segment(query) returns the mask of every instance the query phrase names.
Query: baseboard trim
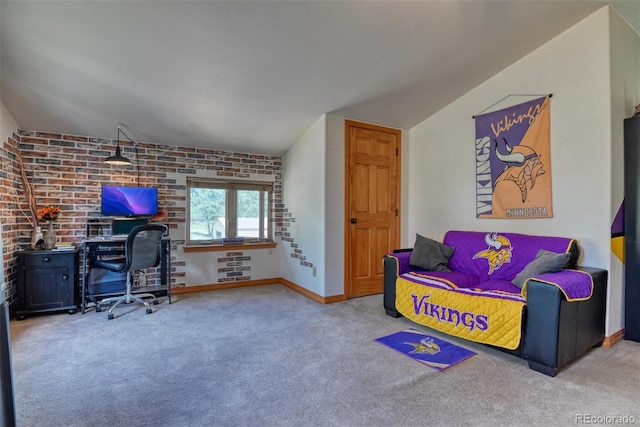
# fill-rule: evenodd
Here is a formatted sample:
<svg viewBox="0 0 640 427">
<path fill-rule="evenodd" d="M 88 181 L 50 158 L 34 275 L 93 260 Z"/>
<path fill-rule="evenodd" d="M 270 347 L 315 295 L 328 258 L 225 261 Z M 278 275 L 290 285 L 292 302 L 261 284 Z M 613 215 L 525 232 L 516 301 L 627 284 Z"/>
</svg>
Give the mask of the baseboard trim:
<svg viewBox="0 0 640 427">
<path fill-rule="evenodd" d="M 172 294 L 184 294 L 202 292 L 235 288 L 256 286 L 276 284 L 281 283 L 279 279 L 276 278 L 272 279 L 250 280 L 241 282 L 225 283 L 180 287 L 171 289 Z"/>
<path fill-rule="evenodd" d="M 326 304 L 344 301 L 345 299 L 344 295 L 339 295 L 327 297 L 321 296 L 286 279 L 281 278 L 276 278 L 244 281 L 240 282 L 201 285 L 180 287 L 171 289 L 171 293 L 175 295 L 202 292 L 219 290 L 235 288 L 257 286 L 276 284 L 281 284 L 321 304 Z"/>
<path fill-rule="evenodd" d="M 605 338 L 602 343 L 602 347 L 609 348 L 610 348 L 617 343 L 623 340 L 624 336 L 624 329 L 622 329 L 610 336 L 606 337 Z"/>
<path fill-rule="evenodd" d="M 326 297 L 321 296 L 307 289 L 300 286 L 295 283 L 283 278 L 278 278 L 279 282 L 293 290 L 317 302 L 322 304 L 326 304 L 344 301 L 345 299 L 344 295 L 338 295 L 334 296 Z"/>
</svg>

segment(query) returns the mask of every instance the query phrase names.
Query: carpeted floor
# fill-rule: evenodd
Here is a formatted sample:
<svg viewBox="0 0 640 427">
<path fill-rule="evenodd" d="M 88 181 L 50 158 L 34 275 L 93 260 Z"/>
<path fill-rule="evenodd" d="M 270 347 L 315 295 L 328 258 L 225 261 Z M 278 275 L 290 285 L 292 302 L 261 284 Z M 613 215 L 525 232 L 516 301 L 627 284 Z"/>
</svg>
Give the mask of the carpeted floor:
<svg viewBox="0 0 640 427">
<path fill-rule="evenodd" d="M 11 323 L 12 351 L 18 426 L 304 426 L 573 425 L 591 417 L 631 416 L 640 424 L 640 344 L 623 340 L 610 349 L 598 348 L 565 369 L 554 379 L 528 369 L 526 362 L 491 348 L 433 334 L 479 353 L 473 357 L 440 373 L 374 341 L 377 338 L 415 325 L 405 319 L 393 319 L 384 314 L 381 294 L 323 306 L 285 287 L 272 285 L 179 295 L 171 305 L 163 301 L 150 316 L 139 306 L 127 306 L 116 311 L 116 320 L 106 320 L 106 313 L 62 314 L 32 317 Z"/>
</svg>

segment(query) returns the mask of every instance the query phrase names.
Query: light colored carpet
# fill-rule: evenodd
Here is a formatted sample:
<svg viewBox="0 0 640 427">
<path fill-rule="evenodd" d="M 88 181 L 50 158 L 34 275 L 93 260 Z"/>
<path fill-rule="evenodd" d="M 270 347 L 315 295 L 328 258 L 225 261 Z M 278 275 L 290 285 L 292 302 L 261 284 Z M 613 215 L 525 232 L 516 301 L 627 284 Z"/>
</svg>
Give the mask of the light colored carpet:
<svg viewBox="0 0 640 427">
<path fill-rule="evenodd" d="M 575 425 L 578 416 L 632 416 L 640 425 L 640 344 L 624 341 L 610 349 L 596 348 L 552 379 L 529 369 L 525 361 L 499 351 L 442 335 L 438 336 L 477 352 L 476 356 L 440 373 L 374 341 L 374 339 L 415 325 L 405 319 L 393 319 L 384 314 L 381 294 L 323 306 L 279 284 L 181 295 L 175 296 L 171 305 L 164 301 L 148 316 L 141 306 L 126 306 L 116 311 L 116 320 L 106 320 L 106 313 L 60 314 L 32 317 L 11 323 L 12 351 L 18 426 L 296 426 Z"/>
</svg>

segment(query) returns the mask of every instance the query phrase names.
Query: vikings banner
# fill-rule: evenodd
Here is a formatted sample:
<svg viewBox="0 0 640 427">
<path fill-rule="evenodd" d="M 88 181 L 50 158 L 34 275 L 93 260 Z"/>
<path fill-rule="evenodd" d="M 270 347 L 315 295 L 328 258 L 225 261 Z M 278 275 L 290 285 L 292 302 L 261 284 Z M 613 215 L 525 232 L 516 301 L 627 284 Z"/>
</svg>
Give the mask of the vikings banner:
<svg viewBox="0 0 640 427">
<path fill-rule="evenodd" d="M 548 96 L 497 111 L 475 116 L 476 132 L 476 216 L 480 218 L 552 218 L 551 170 L 550 157 L 550 97 Z"/>
</svg>

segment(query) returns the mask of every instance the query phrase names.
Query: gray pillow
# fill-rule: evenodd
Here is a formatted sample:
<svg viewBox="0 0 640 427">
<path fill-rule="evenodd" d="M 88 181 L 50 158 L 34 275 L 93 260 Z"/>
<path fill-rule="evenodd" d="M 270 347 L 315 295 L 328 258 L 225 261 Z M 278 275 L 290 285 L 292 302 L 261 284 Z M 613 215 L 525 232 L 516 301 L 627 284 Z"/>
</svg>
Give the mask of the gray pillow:
<svg viewBox="0 0 640 427">
<path fill-rule="evenodd" d="M 512 283 L 521 289 L 527 279 L 541 274 L 560 271 L 569 261 L 571 253 L 556 253 L 540 249 L 537 253 L 535 259 L 525 266 L 523 270 L 519 273 L 516 276 Z"/>
<path fill-rule="evenodd" d="M 430 271 L 436 271 L 440 272 L 447 271 L 451 271 L 448 267 L 448 262 L 455 249 L 454 247 L 448 246 L 436 241 L 417 234 L 416 235 L 416 239 L 412 253 L 410 257 L 409 264 Z"/>
</svg>

